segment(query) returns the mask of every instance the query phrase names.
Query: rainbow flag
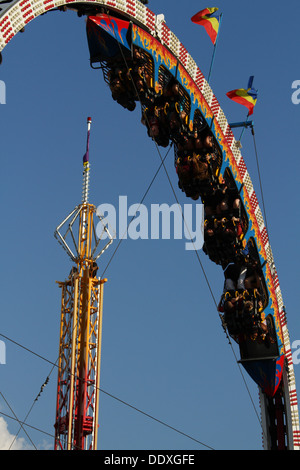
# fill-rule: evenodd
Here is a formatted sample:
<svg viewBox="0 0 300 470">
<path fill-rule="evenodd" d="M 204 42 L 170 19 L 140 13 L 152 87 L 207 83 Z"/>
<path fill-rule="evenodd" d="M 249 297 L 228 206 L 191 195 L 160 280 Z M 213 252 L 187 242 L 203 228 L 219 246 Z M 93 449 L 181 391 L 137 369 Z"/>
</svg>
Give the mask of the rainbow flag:
<svg viewBox="0 0 300 470">
<path fill-rule="evenodd" d="M 220 22 L 220 16 L 212 16 L 218 9 L 217 7 L 207 8 L 200 11 L 194 15 L 190 20 L 196 24 L 203 25 L 205 29 L 214 45 L 216 44 Z"/>
<path fill-rule="evenodd" d="M 258 91 L 253 88 L 253 82 L 254 76 L 250 76 L 248 84 L 248 88 L 246 89 L 236 89 L 231 91 L 225 94 L 230 98 L 230 99 L 238 103 L 247 107 L 249 111 L 250 116 L 253 112 L 254 107 L 257 101 L 257 92 Z"/>
</svg>

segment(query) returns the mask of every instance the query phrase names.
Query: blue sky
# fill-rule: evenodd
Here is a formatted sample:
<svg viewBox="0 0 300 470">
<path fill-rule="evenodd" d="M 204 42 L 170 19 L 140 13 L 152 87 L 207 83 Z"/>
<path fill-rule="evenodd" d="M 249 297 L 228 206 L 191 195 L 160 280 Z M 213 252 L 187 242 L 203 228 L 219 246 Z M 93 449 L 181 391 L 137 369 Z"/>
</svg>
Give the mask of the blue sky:
<svg viewBox="0 0 300 470">
<path fill-rule="evenodd" d="M 51 12 L 32 22 L 8 44 L 3 53 L 0 77 L 6 84 L 6 104 L 0 107 L 2 165 L 0 193 L 2 219 L 0 283 L 1 333 L 52 362 L 57 360 L 59 337 L 60 291 L 55 282 L 66 278 L 72 264 L 53 236 L 54 229 L 81 200 L 82 162 L 86 139 L 86 116 L 92 116 L 90 152 L 92 170 L 90 201 L 97 206 L 103 203 L 117 204 L 120 195 L 127 195 L 129 205 L 139 202 L 161 161 L 155 146 L 140 123 L 140 109 L 130 113 L 113 102 L 101 72 L 90 69 L 84 19 L 73 13 Z M 249 393 L 259 413 L 258 389 L 246 374 L 247 390 L 233 354 L 221 326 L 219 318 L 195 253 L 184 249 L 185 240 L 127 240 L 122 243 L 106 273 L 101 379 L 99 449 L 205 449 L 202 445 L 166 427 L 112 398 L 107 392 L 215 449 L 262 449 L 261 430 Z M 299 219 L 298 173 L 299 125 L 300 107 L 292 103 L 292 82 L 300 78 L 296 61 L 299 1 L 289 1 L 289 14 L 282 17 L 282 2 L 265 0 L 263 10 L 259 2 L 222 1 L 210 5 L 195 1 L 150 0 L 149 6 L 156 14 L 164 13 L 167 24 L 188 50 L 202 71 L 207 77 L 213 49 L 212 44 L 204 29 L 191 23 L 191 16 L 205 6 L 218 6 L 223 15 L 220 37 L 211 80 L 211 85 L 229 122 L 244 121 L 248 110 L 226 98 L 226 91 L 247 86 L 249 76 L 254 74 L 254 85 L 260 92 L 253 116 L 270 239 L 287 313 L 291 342 L 300 339 L 298 311 Z M 51 369 L 51 364 L 5 339 L 7 364 L 0 366 L 1 387 L 0 412 L 12 415 L 3 396 L 20 420 L 24 419 Z M 29 415 L 27 423 L 48 434 L 28 428 L 27 432 L 38 449 L 52 449 L 54 430 L 57 374 L 54 369 L 47 385 Z M 147 207 L 154 203 L 176 203 L 165 173 L 161 170 L 144 202 Z M 251 131 L 244 131 L 242 151 L 261 205 L 261 196 Z M 200 257 L 217 301 L 223 286 L 222 272 L 200 250 Z M 0 438 L 15 436 L 19 427 L 15 421 L 6 418 L 0 422 Z M 173 185 L 177 189 L 172 150 L 165 163 Z M 20 448 L 32 446 L 22 430 L 16 443 Z M 102 258 L 100 269 L 107 265 L 112 248 Z M 189 202 L 178 188 L 177 195 L 181 204 Z M 300 365 L 295 365 L 296 383 L 300 383 Z"/>
</svg>

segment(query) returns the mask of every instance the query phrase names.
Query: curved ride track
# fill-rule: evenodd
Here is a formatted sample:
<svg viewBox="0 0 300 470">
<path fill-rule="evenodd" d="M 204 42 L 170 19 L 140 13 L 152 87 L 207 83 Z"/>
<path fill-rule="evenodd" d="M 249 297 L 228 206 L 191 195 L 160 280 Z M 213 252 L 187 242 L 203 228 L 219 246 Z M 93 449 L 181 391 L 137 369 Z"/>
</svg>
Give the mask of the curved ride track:
<svg viewBox="0 0 300 470">
<path fill-rule="evenodd" d="M 298 410 L 295 380 L 289 336 L 281 291 L 266 227 L 247 168 L 231 129 L 218 101 L 201 71 L 183 45 L 162 19 L 137 0 L 103 0 L 70 2 L 61 0 L 14 0 L 0 3 L 0 53 L 11 39 L 31 21 L 48 10 L 69 8 L 78 11 L 78 15 L 86 15 L 93 18 L 97 15 L 106 14 L 109 22 L 115 19 L 130 22 L 131 46 L 137 50 L 143 51 L 153 58 L 152 87 L 158 94 L 158 85 L 165 85 L 160 82 L 160 66 L 174 79 L 186 97 L 186 126 L 189 131 L 195 129 L 195 120 L 198 112 L 199 119 L 213 138 L 215 155 L 218 163 L 213 171 L 213 178 L 209 183 L 216 187 L 225 178 L 239 199 L 244 217 L 243 232 L 234 246 L 237 253 L 250 246 L 255 252 L 262 276 L 262 284 L 265 291 L 265 300 L 263 304 L 263 315 L 270 320 L 269 326 L 274 325 L 273 344 L 268 354 L 265 345 L 252 348 L 253 341 L 248 342 L 245 349 L 239 338 L 240 331 L 235 331 L 236 324 L 227 324 L 228 316 L 221 316 L 229 333 L 239 344 L 242 364 L 259 387 L 264 447 L 266 449 L 300 449 L 300 437 Z M 179 181 L 179 186 L 187 195 L 195 199 L 200 195 L 207 209 L 208 192 L 200 189 L 196 195 L 180 178 L 180 147 L 171 136 L 170 140 L 175 142 L 175 158 Z M 220 252 L 206 243 L 205 250 L 210 259 L 225 268 L 225 262 L 236 261 L 231 253 L 222 260 L 218 259 Z M 105 78 L 109 81 L 111 65 L 108 60 Z M 271 380 L 264 381 L 266 374 L 271 374 Z M 114 41 L 118 44 L 123 39 L 115 37 Z M 157 141 L 158 145 L 166 145 Z"/>
</svg>

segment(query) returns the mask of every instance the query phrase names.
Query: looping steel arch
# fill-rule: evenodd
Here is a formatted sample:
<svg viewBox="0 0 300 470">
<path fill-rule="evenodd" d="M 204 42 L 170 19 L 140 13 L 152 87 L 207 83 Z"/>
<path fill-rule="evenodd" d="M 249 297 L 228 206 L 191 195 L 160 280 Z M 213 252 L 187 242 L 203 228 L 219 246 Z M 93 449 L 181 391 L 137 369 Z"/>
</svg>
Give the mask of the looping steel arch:
<svg viewBox="0 0 300 470">
<path fill-rule="evenodd" d="M 77 11 L 78 15 L 94 15 L 101 12 L 117 13 L 130 21 L 159 41 L 163 51 L 172 60 L 176 60 L 177 68 L 180 72 L 181 82 L 190 95 L 193 105 L 199 107 L 215 137 L 222 152 L 224 165 L 230 169 L 240 189 L 240 193 L 249 219 L 249 230 L 248 237 L 255 239 L 261 262 L 269 295 L 269 309 L 274 320 L 280 356 L 285 357 L 285 366 L 282 375 L 282 384 L 287 421 L 287 429 L 288 449 L 300 449 L 300 439 L 299 420 L 296 388 L 289 334 L 287 327 L 283 301 L 276 269 L 266 227 L 246 165 L 229 124 L 212 90 L 201 71 L 184 46 L 168 27 L 162 14 L 157 16 L 143 4 L 136 0 L 89 0 L 85 1 L 51 0 L 13 0 L 0 2 L 0 53 L 17 33 L 23 30 L 26 25 L 40 15 L 55 9 L 71 9 Z M 260 392 L 260 399 L 264 440 L 264 445 L 267 450 L 269 445 L 267 437 L 270 424 L 268 415 L 270 406 L 269 399 Z"/>
</svg>

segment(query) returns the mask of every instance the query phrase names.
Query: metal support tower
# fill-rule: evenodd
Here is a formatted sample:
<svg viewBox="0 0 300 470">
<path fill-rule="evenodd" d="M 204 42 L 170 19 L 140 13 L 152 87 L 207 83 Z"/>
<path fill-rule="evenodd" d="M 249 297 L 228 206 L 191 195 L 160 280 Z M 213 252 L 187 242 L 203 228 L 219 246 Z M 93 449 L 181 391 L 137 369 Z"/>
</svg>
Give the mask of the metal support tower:
<svg viewBox="0 0 300 470">
<path fill-rule="evenodd" d="M 101 216 L 94 205 L 88 203 L 89 177 L 90 170 L 89 155 L 89 142 L 91 118 L 88 118 L 87 148 L 83 160 L 83 184 L 82 203 L 76 207 L 55 230 L 55 236 L 66 251 L 74 264 L 67 280 L 58 283 L 61 290 L 61 310 L 59 356 L 56 411 L 55 432 L 55 450 L 96 450 L 97 446 L 99 394 L 102 324 L 103 288 L 106 280 L 96 276 L 97 272 L 97 260 L 112 242 L 112 238 Z M 68 236 L 71 240 L 74 248 L 66 241 Z"/>
</svg>

